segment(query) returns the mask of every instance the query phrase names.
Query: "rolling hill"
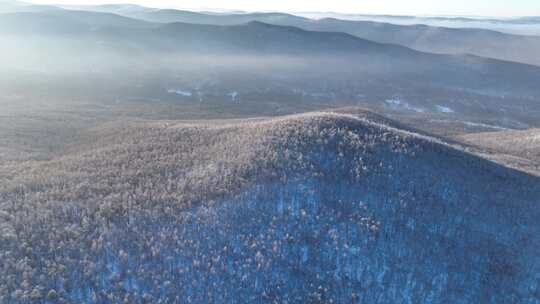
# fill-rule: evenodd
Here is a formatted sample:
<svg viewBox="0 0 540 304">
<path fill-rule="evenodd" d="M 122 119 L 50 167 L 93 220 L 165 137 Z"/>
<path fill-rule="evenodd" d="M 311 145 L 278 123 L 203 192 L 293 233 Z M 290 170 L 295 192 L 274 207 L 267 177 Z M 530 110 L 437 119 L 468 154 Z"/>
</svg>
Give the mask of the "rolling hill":
<svg viewBox="0 0 540 304">
<path fill-rule="evenodd" d="M 540 176 L 540 130 L 536 129 L 527 129 L 529 130 L 511 131 L 487 132 L 467 134 L 455 137 L 455 139 L 468 145 L 471 150 L 487 158 L 501 163 L 508 166 L 521 169 Z"/>
<path fill-rule="evenodd" d="M 422 24 L 439 27 L 462 28 L 468 28 L 489 29 L 512 34 L 529 35 L 540 35 L 540 23 L 538 23 L 538 17 L 516 17 L 512 18 L 496 17 L 485 17 L 441 16 L 408 16 L 352 14 L 307 12 L 298 14 L 301 16 L 317 19 L 332 18 L 345 20 L 362 21 L 371 21 L 396 24 L 401 25 L 413 25 Z"/>
<path fill-rule="evenodd" d="M 536 65 L 540 65 L 537 54 L 540 50 L 540 37 L 536 36 L 505 33 L 485 28 L 472 28 L 475 23 L 485 23 L 501 26 L 505 25 L 514 26 L 537 24 L 538 17 L 528 17 L 507 19 L 451 18 L 442 17 L 422 18 L 407 16 L 374 16 L 366 15 L 349 18 L 345 15 L 329 15 L 312 16 L 313 19 L 282 13 L 204 13 L 171 9 L 157 9 L 128 4 L 114 4 L 112 5 L 80 6 L 61 6 L 66 9 L 78 11 L 109 13 L 115 14 L 156 23 L 174 23 L 179 22 L 186 23 L 220 25 L 237 25 L 255 21 L 279 25 L 292 26 L 313 31 L 342 32 L 354 35 L 360 38 L 383 43 L 397 44 L 425 52 L 447 54 L 463 54 L 468 53 L 479 56 Z M 15 1 L 3 1 L 0 7 L 0 12 L 46 12 L 61 11 L 60 7 L 31 5 Z M 464 24 L 460 27 L 450 27 L 427 25 L 422 24 L 444 24 L 444 22 L 454 23 L 459 22 Z M 409 24 L 399 24 L 408 20 Z M 398 24 L 387 23 L 393 21 Z"/>
<path fill-rule="evenodd" d="M 538 300 L 537 274 L 540 270 L 538 255 L 540 184 L 538 178 L 508 169 L 442 144 L 430 138 L 383 125 L 369 115 L 356 116 L 326 113 L 315 113 L 277 118 L 226 121 L 159 121 L 110 124 L 87 133 L 87 142 L 52 160 L 0 165 L 0 250 L 1 254 L 0 299 L 3 303 L 52 301 L 135 302 L 141 299 L 150 302 L 280 302 L 389 303 L 414 302 L 517 303 Z"/>
<path fill-rule="evenodd" d="M 307 31 L 291 26 L 278 26 L 256 21 L 244 24 L 227 26 L 180 23 L 159 24 L 103 13 L 64 10 L 58 12 L 3 14 L 0 18 L 0 34 L 6 43 L 0 60 L 7 73 L 0 78 L 26 79 L 15 86 L 3 85 L 13 91 L 6 94 L 21 95 L 43 91 L 55 98 L 79 99 L 90 97 L 111 102 L 130 96 L 137 100 L 166 100 L 178 102 L 223 104 L 249 103 L 254 115 L 266 113 L 269 108 L 316 106 L 322 108 L 350 105 L 362 105 L 376 110 L 409 114 L 441 115 L 450 119 L 457 115 L 466 122 L 489 124 L 512 128 L 538 126 L 540 88 L 536 85 L 540 75 L 539 67 L 466 55 L 439 55 L 420 52 L 398 45 L 373 42 L 344 33 Z"/>
<path fill-rule="evenodd" d="M 337 19 L 323 19 L 316 22 L 308 23 L 304 25 L 296 25 L 306 29 L 322 31 L 337 31 L 349 33 L 358 37 L 379 42 L 403 45 L 424 52 L 447 54 L 472 54 L 485 57 L 518 62 L 529 64 L 540 65 L 540 61 L 536 55 L 540 49 L 540 37 L 509 34 L 486 29 L 436 27 L 424 25 L 411 25 L 407 26 L 367 21 L 345 21 Z"/>
<path fill-rule="evenodd" d="M 201 24 L 226 25 L 236 25 L 254 21 L 258 21 L 278 25 L 292 26 L 313 31 L 340 32 L 347 33 L 365 39 L 383 43 L 398 44 L 424 52 L 448 54 L 463 54 L 468 53 L 480 56 L 529 64 L 540 65 L 540 61 L 537 55 L 540 51 L 540 37 L 519 35 L 503 33 L 487 29 L 471 28 L 452 28 L 421 25 L 399 25 L 381 22 L 348 20 L 333 18 L 311 19 L 283 13 L 261 13 L 227 14 L 219 15 L 167 9 L 151 9 L 130 11 L 115 9 L 111 9 L 110 11 L 146 21 L 164 23 L 172 23 L 177 22 Z"/>
</svg>

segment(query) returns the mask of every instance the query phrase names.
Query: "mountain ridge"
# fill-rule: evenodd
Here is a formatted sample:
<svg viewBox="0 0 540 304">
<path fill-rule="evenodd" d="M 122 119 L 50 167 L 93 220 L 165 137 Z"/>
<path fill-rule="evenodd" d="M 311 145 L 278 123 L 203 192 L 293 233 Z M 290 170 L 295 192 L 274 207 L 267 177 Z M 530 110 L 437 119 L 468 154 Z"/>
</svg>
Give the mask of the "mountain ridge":
<svg viewBox="0 0 540 304">
<path fill-rule="evenodd" d="M 422 51 L 451 54 L 469 52 L 480 56 L 539 65 L 534 50 L 540 50 L 540 37 L 510 34 L 488 29 L 468 28 L 449 28 L 424 25 L 396 25 L 382 22 L 345 20 L 334 18 L 310 19 L 286 13 L 255 13 L 220 15 L 210 15 L 202 13 L 171 9 L 163 10 L 144 11 L 134 17 L 154 22 L 161 22 L 168 23 L 178 21 L 192 23 L 224 25 L 233 25 L 255 20 L 281 25 L 289 25 L 299 27 L 307 30 L 322 31 L 334 31 L 345 32 L 361 38 L 384 43 L 398 44 Z M 526 55 L 523 50 L 531 50 Z"/>
<path fill-rule="evenodd" d="M 99 141 L 89 141 L 96 147 L 49 161 L 24 163 L 21 167 L 0 164 L 0 172 L 11 172 L 10 183 L 0 183 L 0 226 L 2 230 L 0 248 L 5 253 L 2 265 L 0 299 L 8 302 L 24 300 L 29 295 L 38 300 L 50 295 L 56 299 L 83 301 L 137 299 L 142 296 L 153 301 L 186 300 L 201 302 L 221 302 L 233 299 L 303 303 L 306 298 L 331 302 L 390 302 L 415 301 L 452 302 L 465 299 L 470 302 L 534 300 L 537 290 L 535 276 L 540 264 L 535 252 L 540 242 L 537 223 L 540 186 L 537 178 L 495 164 L 414 134 L 393 129 L 363 117 L 326 113 L 316 113 L 253 121 L 215 124 L 171 121 L 112 125 L 93 131 Z M 18 284 L 24 274 L 17 270 L 24 266 L 32 276 L 34 285 Z M 30 244 L 41 256 L 31 255 L 19 262 Z M 55 255 L 59 247 L 78 254 Z M 65 271 L 50 274 L 50 262 Z M 56 283 L 68 278 L 69 287 Z"/>
</svg>

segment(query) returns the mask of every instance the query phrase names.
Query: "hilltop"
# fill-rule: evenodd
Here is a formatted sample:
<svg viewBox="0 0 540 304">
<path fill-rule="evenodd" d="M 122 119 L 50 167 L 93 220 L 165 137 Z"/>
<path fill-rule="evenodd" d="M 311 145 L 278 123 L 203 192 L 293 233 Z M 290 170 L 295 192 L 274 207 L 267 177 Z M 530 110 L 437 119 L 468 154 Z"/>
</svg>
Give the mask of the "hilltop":
<svg viewBox="0 0 540 304">
<path fill-rule="evenodd" d="M 505 168 L 448 146 L 432 138 L 397 129 L 398 125 L 369 114 L 312 113 L 285 117 L 211 121 L 159 121 L 112 123 L 89 131 L 82 142 L 52 160 L 1 164 L 0 249 L 2 255 L 0 301 L 7 303 L 52 300 L 131 302 L 142 298 L 146 301 L 225 302 L 290 302 L 376 303 L 403 302 L 524 302 L 537 299 L 536 275 L 540 269 L 538 257 L 540 184 L 538 178 Z"/>
</svg>

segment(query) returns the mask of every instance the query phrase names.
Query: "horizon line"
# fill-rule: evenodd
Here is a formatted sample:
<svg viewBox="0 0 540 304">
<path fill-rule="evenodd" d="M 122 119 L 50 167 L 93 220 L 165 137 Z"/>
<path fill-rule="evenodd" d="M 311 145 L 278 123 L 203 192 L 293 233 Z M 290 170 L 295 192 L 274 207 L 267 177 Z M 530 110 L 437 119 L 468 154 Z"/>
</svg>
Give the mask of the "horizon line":
<svg viewBox="0 0 540 304">
<path fill-rule="evenodd" d="M 416 14 L 402 13 L 398 14 L 390 13 L 368 12 L 346 12 L 323 10 L 279 10 L 275 9 L 261 10 L 249 10 L 237 8 L 202 7 L 184 7 L 177 5 L 151 6 L 144 5 L 122 1 L 96 4 L 67 4 L 55 3 L 52 1 L 46 3 L 30 0 L 14 1 L 32 5 L 49 5 L 59 7 L 87 7 L 113 5 L 128 5 L 154 9 L 172 9 L 197 12 L 227 13 L 277 13 L 300 14 L 331 14 L 347 16 L 367 16 L 378 17 L 401 18 L 435 18 L 439 17 L 446 18 L 459 18 L 482 19 L 494 18 L 501 19 L 510 19 L 523 18 L 540 17 L 540 15 L 489 15 L 467 14 L 447 14 L 442 13 Z"/>
</svg>

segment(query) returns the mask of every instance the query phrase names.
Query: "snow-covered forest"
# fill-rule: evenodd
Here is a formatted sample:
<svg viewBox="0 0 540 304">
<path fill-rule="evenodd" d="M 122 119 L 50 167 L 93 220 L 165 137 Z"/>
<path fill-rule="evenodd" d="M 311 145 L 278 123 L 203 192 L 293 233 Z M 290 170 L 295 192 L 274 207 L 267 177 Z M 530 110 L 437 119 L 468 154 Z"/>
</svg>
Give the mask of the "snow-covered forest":
<svg viewBox="0 0 540 304">
<path fill-rule="evenodd" d="M 212 123 L 162 121 L 112 124 L 92 130 L 78 146 L 71 147 L 70 152 L 51 160 L 0 165 L 0 303 L 536 303 L 539 298 L 539 249 L 540 180 L 454 149 L 431 138 L 399 130 L 364 117 L 317 113 L 280 118 Z"/>
</svg>

